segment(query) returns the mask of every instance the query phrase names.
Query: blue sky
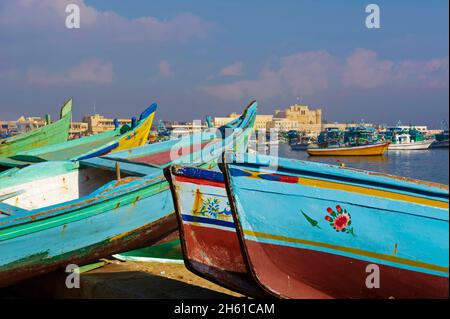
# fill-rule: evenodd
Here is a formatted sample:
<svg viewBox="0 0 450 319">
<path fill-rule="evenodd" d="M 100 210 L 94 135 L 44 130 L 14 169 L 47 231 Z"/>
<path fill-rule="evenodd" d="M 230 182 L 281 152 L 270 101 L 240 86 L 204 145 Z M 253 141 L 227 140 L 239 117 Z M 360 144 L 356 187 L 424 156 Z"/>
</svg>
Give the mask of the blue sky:
<svg viewBox="0 0 450 319">
<path fill-rule="evenodd" d="M 79 120 L 84 113 L 92 113 L 95 105 L 96 111 L 111 116 L 132 116 L 154 101 L 159 103 L 158 118 L 177 120 L 203 119 L 206 114 L 222 115 L 241 110 L 253 97 L 260 102 L 260 113 L 271 113 L 275 109 L 295 103 L 299 97 L 303 103 L 323 109 L 324 118 L 330 121 L 357 121 L 363 118 L 366 122 L 389 123 L 422 123 L 439 128 L 440 120 L 448 119 L 449 87 L 448 76 L 448 1 L 376 1 L 381 10 L 381 29 L 365 28 L 365 7 L 370 1 L 312 1 L 286 0 L 276 1 L 236 0 L 220 1 L 70 0 L 42 0 L 14 1 L 0 0 L 0 119 L 16 119 L 20 114 L 39 115 L 49 112 L 55 115 L 60 103 L 71 95 L 75 98 L 74 113 Z M 81 28 L 68 30 L 65 26 L 65 5 L 76 2 L 81 8 Z"/>
</svg>

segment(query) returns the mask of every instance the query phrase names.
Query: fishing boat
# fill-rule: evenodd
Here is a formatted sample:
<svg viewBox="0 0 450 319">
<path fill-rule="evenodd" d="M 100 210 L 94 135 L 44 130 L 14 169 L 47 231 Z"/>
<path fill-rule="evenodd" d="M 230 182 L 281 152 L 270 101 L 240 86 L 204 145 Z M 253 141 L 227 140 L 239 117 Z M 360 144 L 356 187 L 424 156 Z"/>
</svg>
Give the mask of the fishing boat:
<svg viewBox="0 0 450 319">
<path fill-rule="evenodd" d="M 431 148 L 449 148 L 449 130 L 445 130 L 440 133 L 435 135 L 435 141 L 431 144 Z"/>
<path fill-rule="evenodd" d="M 320 148 L 316 146 L 309 146 L 307 149 L 307 153 L 311 156 L 374 156 L 381 155 L 385 154 L 388 149 L 390 142 L 383 142 L 379 143 L 365 145 L 344 147 L 329 148 Z"/>
<path fill-rule="evenodd" d="M 300 132 L 293 131 L 289 131 L 291 132 L 288 132 L 289 140 L 289 144 L 291 148 L 291 150 L 296 151 L 305 151 L 312 143 L 313 145 L 313 139 L 305 134 Z"/>
<path fill-rule="evenodd" d="M 309 296 L 304 290 L 305 284 L 336 298 L 448 298 L 449 294 L 449 225 L 448 186 L 378 173 L 358 170 L 319 163 L 245 154 L 227 156 L 222 167 L 228 196 L 242 250 L 256 282 L 276 296 L 290 298 L 303 298 Z"/>
<path fill-rule="evenodd" d="M 416 129 L 413 128 L 405 129 L 399 127 L 389 128 L 385 135 L 387 140 L 389 140 L 392 142 L 389 146 L 389 150 L 425 150 L 429 148 L 433 141 L 430 139 L 426 139 L 422 133 Z"/>
<path fill-rule="evenodd" d="M 157 103 L 154 103 L 140 114 L 139 120 L 132 118 L 131 126 L 126 124 L 120 127 L 117 121 L 114 121 L 116 128 L 111 130 L 94 135 L 84 137 L 53 145 L 36 148 L 32 150 L 24 152 L 20 152 L 8 158 L 0 158 L 0 170 L 12 167 L 23 167 L 32 163 L 48 161 L 80 160 L 103 155 L 114 152 L 140 146 L 146 144 L 149 133 L 157 107 Z"/>
<path fill-rule="evenodd" d="M 68 99 L 63 105 L 60 112 L 60 119 L 53 123 L 48 123 L 44 126 L 30 131 L 2 139 L 0 139 L 0 159 L 13 156 L 17 153 L 48 145 L 53 145 L 67 141 L 68 137 L 72 115 L 72 99 Z"/>
<path fill-rule="evenodd" d="M 242 150 L 255 121 L 257 102 L 252 102 L 241 116 L 219 129 L 211 129 L 178 139 L 147 145 L 117 152 L 108 156 L 91 158 L 78 161 L 56 161 L 37 163 L 21 169 L 13 168 L 0 174 L 0 288 L 27 278 L 48 272 L 71 264 L 82 265 L 118 253 L 150 245 L 167 237 L 177 229 L 173 204 L 168 184 L 163 174 L 163 169 L 174 163 L 208 167 L 213 167 L 225 149 Z"/>
<path fill-rule="evenodd" d="M 222 172 L 215 170 L 207 170 L 193 167 L 173 165 L 167 168 L 165 172 L 171 188 L 179 228 L 179 232 L 185 266 L 192 272 L 197 275 L 231 290 L 250 296 L 263 298 L 270 296 L 254 282 L 243 257 L 236 232 L 224 184 Z"/>
<path fill-rule="evenodd" d="M 381 139 L 373 128 L 362 126 L 357 126 L 359 127 L 351 128 L 345 132 L 340 130 L 337 128 L 329 128 L 319 134 L 318 143 L 310 144 L 307 148 L 307 153 L 311 156 L 372 156 L 383 155 L 388 149 L 390 142 Z"/>
</svg>

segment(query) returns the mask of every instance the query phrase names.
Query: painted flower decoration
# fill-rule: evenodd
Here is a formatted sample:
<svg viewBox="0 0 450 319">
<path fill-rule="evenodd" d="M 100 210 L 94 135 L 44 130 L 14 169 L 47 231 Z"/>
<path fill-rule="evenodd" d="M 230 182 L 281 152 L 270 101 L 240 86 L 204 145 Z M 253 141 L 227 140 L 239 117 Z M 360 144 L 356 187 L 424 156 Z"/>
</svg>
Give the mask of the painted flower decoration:
<svg viewBox="0 0 450 319">
<path fill-rule="evenodd" d="M 219 206 L 220 200 L 216 198 L 209 198 L 205 200 L 204 200 L 201 207 L 200 212 L 203 215 L 208 215 L 212 217 L 216 217 L 220 210 L 220 204 Z"/>
<path fill-rule="evenodd" d="M 352 222 L 350 213 L 348 213 L 346 209 L 341 209 L 343 208 L 339 205 L 336 206 L 336 211 L 335 211 L 330 207 L 327 208 L 327 213 L 329 214 L 324 217 L 337 232 L 342 232 L 350 234 L 354 236 L 353 227 L 350 227 Z"/>
</svg>

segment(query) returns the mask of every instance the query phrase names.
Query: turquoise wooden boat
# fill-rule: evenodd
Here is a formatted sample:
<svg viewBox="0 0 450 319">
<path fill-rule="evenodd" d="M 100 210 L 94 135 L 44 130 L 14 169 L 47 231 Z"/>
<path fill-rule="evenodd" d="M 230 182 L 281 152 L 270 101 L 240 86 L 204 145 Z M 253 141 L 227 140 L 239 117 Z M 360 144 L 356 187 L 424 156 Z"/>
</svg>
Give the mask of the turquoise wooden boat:
<svg viewBox="0 0 450 319">
<path fill-rule="evenodd" d="M 252 155 L 228 155 L 222 168 L 225 176 L 225 184 L 238 235 L 246 259 L 255 280 L 260 286 L 277 296 L 291 298 L 309 298 L 305 285 L 315 288 L 333 297 L 344 298 L 448 298 L 449 280 L 449 225 L 448 186 L 444 185 L 318 163 Z"/>
<path fill-rule="evenodd" d="M 34 164 L 21 169 L 14 168 L 0 174 L 0 287 L 72 264 L 83 265 L 110 255 L 150 245 L 167 237 L 176 230 L 176 220 L 168 184 L 163 174 L 163 168 L 175 163 L 189 163 L 196 166 L 213 167 L 224 150 L 233 149 L 235 145 L 244 145 L 252 129 L 256 114 L 257 103 L 253 102 L 240 117 L 218 130 L 208 130 L 178 139 L 121 151 L 110 155 L 78 161 L 54 161 Z M 234 139 L 244 143 L 233 144 Z"/>
<path fill-rule="evenodd" d="M 217 170 L 210 170 L 189 166 L 173 165 L 165 169 L 165 175 L 170 184 L 175 207 L 184 262 L 186 268 L 197 275 L 233 291 L 256 298 L 267 298 L 271 296 L 266 292 L 253 280 L 241 250 L 227 196 L 222 173 Z"/>
<path fill-rule="evenodd" d="M 55 122 L 36 129 L 31 130 L 31 131 L 4 139 L 0 139 L 0 159 L 2 158 L 9 157 L 21 152 L 48 145 L 53 145 L 59 143 L 65 142 L 68 138 L 72 114 L 72 99 L 68 99 L 63 105 L 60 112 L 60 119 Z"/>
<path fill-rule="evenodd" d="M 33 163 L 49 161 L 80 160 L 103 155 L 113 152 L 135 147 L 141 146 L 147 143 L 147 139 L 150 131 L 155 113 L 158 105 L 154 103 L 141 113 L 138 121 L 134 121 L 131 127 L 127 125 L 119 126 L 112 130 L 81 138 L 63 142 L 58 144 L 35 148 L 35 149 L 18 153 L 8 158 L 0 158 L 0 171 L 12 167 L 23 167 Z"/>
</svg>

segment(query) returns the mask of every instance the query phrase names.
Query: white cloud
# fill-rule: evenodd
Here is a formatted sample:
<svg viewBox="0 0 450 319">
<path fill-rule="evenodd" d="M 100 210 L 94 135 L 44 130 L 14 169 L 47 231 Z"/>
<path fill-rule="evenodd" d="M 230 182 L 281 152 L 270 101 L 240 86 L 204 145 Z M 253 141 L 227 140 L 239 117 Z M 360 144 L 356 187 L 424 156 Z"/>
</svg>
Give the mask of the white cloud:
<svg viewBox="0 0 450 319">
<path fill-rule="evenodd" d="M 150 16 L 138 18 L 125 18 L 111 11 L 99 11 L 93 7 L 86 5 L 84 0 L 19 0 L 15 1 L 6 1 L 0 4 L 0 27 L 11 30 L 37 31 L 42 30 L 54 32 L 51 37 L 61 34 L 67 36 L 69 31 L 81 41 L 91 40 L 91 42 L 124 42 L 133 43 L 153 41 L 158 42 L 182 42 L 194 38 L 203 38 L 207 36 L 210 24 L 198 17 L 190 13 L 179 13 L 170 19 L 162 20 Z M 80 8 L 80 29 L 69 30 L 65 26 L 65 21 L 68 14 L 65 12 L 66 4 L 76 3 Z"/>
<path fill-rule="evenodd" d="M 332 87 L 340 88 L 345 87 L 351 87 L 359 89 L 371 89 L 385 86 L 412 89 L 419 88 L 436 89 L 449 87 L 449 57 L 426 60 L 408 60 L 396 61 L 379 58 L 375 51 L 364 49 L 355 49 L 347 59 L 341 59 L 334 57 L 326 51 L 314 51 L 297 53 L 279 59 L 280 67 L 276 69 L 265 66 L 255 80 L 240 80 L 225 84 L 204 86 L 199 89 L 224 100 L 239 100 L 257 97 L 261 99 L 280 97 L 292 97 L 302 95 L 310 95 L 322 92 Z"/>
<path fill-rule="evenodd" d="M 44 86 L 56 85 L 79 84 L 87 83 L 94 84 L 99 84 L 99 85 L 112 83 L 115 78 L 114 66 L 109 62 L 103 62 L 97 59 L 83 60 L 79 65 L 70 68 L 60 73 L 52 73 L 40 68 L 32 68 L 27 73 L 27 80 L 30 84 Z"/>
<path fill-rule="evenodd" d="M 241 62 L 236 62 L 232 64 L 225 67 L 220 70 L 219 75 L 222 76 L 239 76 L 243 75 L 243 63 Z"/>
<path fill-rule="evenodd" d="M 333 58 L 326 51 L 312 51 L 314 52 L 299 53 L 285 57 L 281 59 L 281 66 L 277 71 L 267 66 L 262 69 L 257 79 L 253 80 L 242 80 L 227 84 L 208 86 L 200 88 L 210 94 L 226 100 L 239 100 L 251 97 L 257 97 L 260 99 L 270 98 L 278 96 L 294 96 L 311 94 L 327 88 L 329 84 L 329 76 L 327 72 L 335 68 L 335 63 Z"/>
</svg>

